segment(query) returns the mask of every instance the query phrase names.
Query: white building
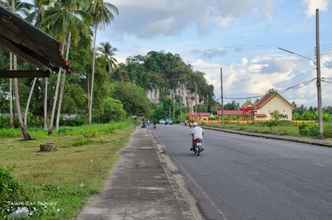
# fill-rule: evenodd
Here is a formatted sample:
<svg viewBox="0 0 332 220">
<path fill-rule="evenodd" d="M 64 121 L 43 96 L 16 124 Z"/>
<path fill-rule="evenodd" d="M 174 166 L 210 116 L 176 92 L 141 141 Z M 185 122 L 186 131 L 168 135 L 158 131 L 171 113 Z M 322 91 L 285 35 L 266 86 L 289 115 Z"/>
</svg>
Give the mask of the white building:
<svg viewBox="0 0 332 220">
<path fill-rule="evenodd" d="M 280 120 L 290 120 L 290 122 L 293 118 L 293 114 L 294 106 L 286 99 L 277 92 L 278 91 L 272 90 L 268 90 L 270 91 L 259 100 L 255 103 L 254 112 L 255 110 L 255 120 L 260 121 L 265 121 L 272 120 L 273 118 L 273 113 L 276 112 L 281 116 Z"/>
</svg>

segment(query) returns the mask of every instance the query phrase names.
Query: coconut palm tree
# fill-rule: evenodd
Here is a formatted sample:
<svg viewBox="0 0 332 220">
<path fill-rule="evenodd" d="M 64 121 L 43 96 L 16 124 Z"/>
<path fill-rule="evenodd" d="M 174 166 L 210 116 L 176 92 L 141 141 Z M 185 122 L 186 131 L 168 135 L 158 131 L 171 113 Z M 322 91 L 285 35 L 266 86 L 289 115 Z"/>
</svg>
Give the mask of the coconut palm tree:
<svg viewBox="0 0 332 220">
<path fill-rule="evenodd" d="M 14 7 L 15 11 L 15 13 L 20 14 L 24 14 L 22 15 L 27 16 L 32 7 L 32 4 L 28 2 L 19 0 L 0 0 L 0 6 L 1 6 L 6 9 L 12 11 L 13 7 Z"/>
<path fill-rule="evenodd" d="M 45 15 L 45 12 L 50 5 L 52 1 L 53 0 L 33 0 L 32 6 L 29 13 L 26 18 L 27 21 L 33 24 L 38 28 L 43 29 L 42 23 Z M 48 99 L 48 86 L 49 82 L 48 77 L 44 78 L 44 106 L 43 104 L 44 112 L 44 129 L 47 130 L 48 128 L 48 122 L 47 124 L 48 118 L 48 107 L 47 103 Z"/>
<path fill-rule="evenodd" d="M 21 1 L 19 0 L 14 1 L 12 0 L 0 0 L 0 5 L 8 10 L 13 11 L 27 15 L 28 11 L 30 10 L 32 6 L 30 3 Z M 13 80 L 11 79 L 9 79 L 9 87 L 10 93 L 9 91 L 10 97 L 9 96 L 10 102 L 10 121 L 11 127 L 14 127 L 14 123 L 13 98 Z M 14 54 L 10 53 L 10 69 L 13 69 L 14 67 L 14 63 L 13 65 L 14 59 Z"/>
<path fill-rule="evenodd" d="M 24 140 L 30 140 L 32 139 L 25 125 L 23 118 L 21 107 L 20 96 L 19 87 L 19 83 L 18 79 L 14 79 L 14 89 L 15 99 L 16 109 L 19 121 L 22 134 Z M 1 6 L 11 11 L 20 15 L 20 13 L 27 14 L 31 7 L 31 4 L 29 3 L 17 0 L 1 0 L 0 3 Z M 17 59 L 15 55 L 11 53 L 10 57 L 11 57 L 10 61 L 11 61 L 10 65 L 11 69 L 16 70 L 17 70 Z M 10 81 L 10 86 L 13 86 L 12 81 Z M 12 94 L 10 95 L 11 99 L 10 101 L 12 102 Z M 10 91 L 12 91 L 12 88 L 10 88 Z M 11 102 L 10 106 L 12 106 Z M 12 110 L 11 108 L 11 112 L 12 114 Z"/>
<path fill-rule="evenodd" d="M 108 42 L 104 43 L 101 43 L 99 48 L 98 49 L 99 52 L 104 56 L 108 63 L 108 70 L 111 75 L 112 70 L 113 70 L 117 67 L 118 61 L 114 57 L 115 53 L 117 50 L 117 48 L 112 47 L 112 45 Z"/>
<path fill-rule="evenodd" d="M 92 64 L 91 85 L 89 103 L 89 124 L 93 123 L 92 122 L 92 110 L 93 102 L 94 82 L 95 75 L 96 57 L 96 42 L 97 34 L 99 27 L 104 27 L 108 25 L 113 19 L 115 14 L 118 16 L 119 12 L 116 6 L 103 0 L 94 0 L 92 1 L 91 1 L 88 9 L 88 13 L 90 14 L 94 30 L 93 45 L 93 57 Z"/>
<path fill-rule="evenodd" d="M 57 0 L 53 6 L 48 9 L 45 13 L 45 18 L 42 24 L 45 25 L 46 29 L 60 40 L 67 48 L 62 47 L 62 55 L 66 50 L 66 59 L 70 58 L 69 57 L 69 52 L 71 43 L 73 36 L 77 37 L 82 30 L 85 30 L 87 25 L 84 23 L 86 14 L 83 10 L 85 6 L 86 2 L 78 0 Z M 63 97 L 64 91 L 63 93 L 65 82 L 65 74 L 60 70 L 58 74 L 55 92 L 52 109 L 51 117 L 48 130 L 51 134 L 54 128 L 54 123 L 56 111 L 56 107 L 58 107 L 57 122 L 57 128 L 58 130 Z"/>
<path fill-rule="evenodd" d="M 42 22 L 45 15 L 45 10 L 46 12 L 47 7 L 49 7 L 52 1 L 53 0 L 33 0 L 33 2 L 31 5 L 31 7 L 28 14 L 26 18 L 27 21 L 35 25 L 36 27 L 41 28 L 42 28 Z"/>
</svg>

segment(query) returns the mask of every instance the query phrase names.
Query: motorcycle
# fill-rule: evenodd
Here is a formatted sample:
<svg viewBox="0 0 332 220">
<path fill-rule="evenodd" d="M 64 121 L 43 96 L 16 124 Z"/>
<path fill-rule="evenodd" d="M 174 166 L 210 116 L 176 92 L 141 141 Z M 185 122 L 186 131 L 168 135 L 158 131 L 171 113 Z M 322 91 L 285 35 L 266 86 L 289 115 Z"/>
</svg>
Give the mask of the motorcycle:
<svg viewBox="0 0 332 220">
<path fill-rule="evenodd" d="M 199 157 L 201 152 L 204 150 L 203 147 L 202 140 L 196 140 L 192 149 L 193 152 L 195 156 Z"/>
</svg>

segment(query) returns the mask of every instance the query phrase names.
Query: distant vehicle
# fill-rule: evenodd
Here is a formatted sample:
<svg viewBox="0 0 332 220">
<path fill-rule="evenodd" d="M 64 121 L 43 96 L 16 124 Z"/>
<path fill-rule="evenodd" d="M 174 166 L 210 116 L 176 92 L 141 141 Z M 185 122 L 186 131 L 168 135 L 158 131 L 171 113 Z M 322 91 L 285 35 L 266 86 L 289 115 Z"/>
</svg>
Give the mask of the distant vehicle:
<svg viewBox="0 0 332 220">
<path fill-rule="evenodd" d="M 159 120 L 159 124 L 163 124 L 162 125 L 166 124 L 166 121 L 162 119 L 163 120 Z"/>
<path fill-rule="evenodd" d="M 170 119 L 166 119 L 166 125 L 172 125 L 173 123 L 174 122 Z"/>
</svg>

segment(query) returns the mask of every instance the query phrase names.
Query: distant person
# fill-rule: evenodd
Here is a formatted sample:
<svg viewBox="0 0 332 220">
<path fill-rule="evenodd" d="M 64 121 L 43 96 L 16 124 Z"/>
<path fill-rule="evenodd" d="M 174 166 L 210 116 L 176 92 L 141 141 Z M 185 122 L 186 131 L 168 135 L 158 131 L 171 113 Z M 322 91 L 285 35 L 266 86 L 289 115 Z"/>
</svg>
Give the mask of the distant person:
<svg viewBox="0 0 332 220">
<path fill-rule="evenodd" d="M 203 129 L 198 125 L 199 124 L 195 122 L 191 125 L 193 126 L 192 131 L 192 146 L 190 150 L 193 151 L 194 149 L 195 144 L 200 141 L 201 142 L 203 142 Z"/>
<path fill-rule="evenodd" d="M 147 128 L 147 123 L 145 119 L 143 119 L 141 128 Z"/>
</svg>

